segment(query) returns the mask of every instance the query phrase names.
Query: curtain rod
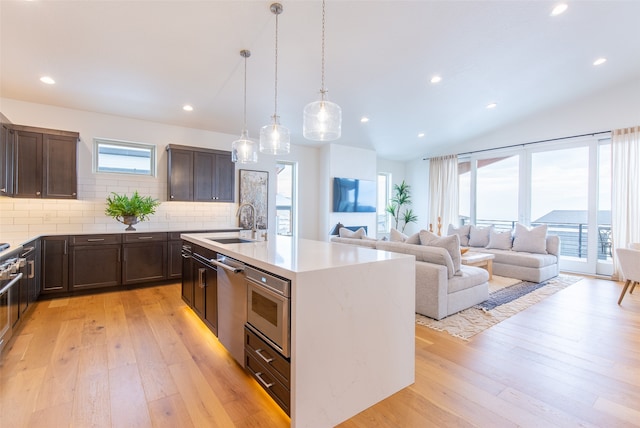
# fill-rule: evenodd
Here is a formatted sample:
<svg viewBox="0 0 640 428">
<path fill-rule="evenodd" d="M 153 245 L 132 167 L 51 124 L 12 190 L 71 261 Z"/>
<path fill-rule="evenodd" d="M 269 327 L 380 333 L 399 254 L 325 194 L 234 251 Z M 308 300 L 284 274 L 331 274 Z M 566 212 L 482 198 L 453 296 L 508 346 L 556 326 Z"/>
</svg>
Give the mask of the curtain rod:
<svg viewBox="0 0 640 428">
<path fill-rule="evenodd" d="M 591 133 L 575 135 L 571 136 L 555 138 L 524 143 L 498 147 L 485 149 L 475 151 L 460 153 L 459 152 L 458 156 L 467 155 L 489 151 L 503 149 L 518 147 L 523 147 L 530 145 L 558 141 L 575 138 L 590 136 L 594 136 L 604 134 L 611 133 L 611 131 L 600 131 Z M 423 158 L 423 160 L 427 160 L 431 158 Z"/>
</svg>

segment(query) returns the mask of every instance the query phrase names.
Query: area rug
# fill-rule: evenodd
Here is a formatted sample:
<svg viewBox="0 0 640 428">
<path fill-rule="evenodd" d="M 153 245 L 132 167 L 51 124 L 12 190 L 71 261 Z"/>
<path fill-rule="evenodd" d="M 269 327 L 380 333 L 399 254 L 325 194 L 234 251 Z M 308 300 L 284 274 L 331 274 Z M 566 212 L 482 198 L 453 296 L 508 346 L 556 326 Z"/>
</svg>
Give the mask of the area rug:
<svg viewBox="0 0 640 428">
<path fill-rule="evenodd" d="M 421 315 L 416 314 L 416 323 L 439 331 L 443 331 L 461 339 L 468 340 L 473 336 L 531 306 L 549 296 L 579 281 L 581 277 L 564 274 L 541 283 L 535 283 L 494 276 L 489 288 L 490 294 L 489 299 L 473 307 L 467 309 L 438 321 Z"/>
</svg>

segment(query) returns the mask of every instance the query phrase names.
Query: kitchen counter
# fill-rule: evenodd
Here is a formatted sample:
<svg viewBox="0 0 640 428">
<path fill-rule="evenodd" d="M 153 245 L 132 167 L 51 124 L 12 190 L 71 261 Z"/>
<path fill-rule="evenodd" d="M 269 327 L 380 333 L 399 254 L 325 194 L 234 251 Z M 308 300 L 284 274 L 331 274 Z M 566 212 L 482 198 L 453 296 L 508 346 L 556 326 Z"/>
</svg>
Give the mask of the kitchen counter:
<svg viewBox="0 0 640 428">
<path fill-rule="evenodd" d="M 182 234 L 183 239 L 291 280 L 291 426 L 296 427 L 323 427 L 334 426 L 413 383 L 415 362 L 415 260 L 412 256 L 347 245 L 279 236 L 270 241 L 227 244 L 217 243 L 209 238 L 224 237 L 224 234 Z"/>
</svg>

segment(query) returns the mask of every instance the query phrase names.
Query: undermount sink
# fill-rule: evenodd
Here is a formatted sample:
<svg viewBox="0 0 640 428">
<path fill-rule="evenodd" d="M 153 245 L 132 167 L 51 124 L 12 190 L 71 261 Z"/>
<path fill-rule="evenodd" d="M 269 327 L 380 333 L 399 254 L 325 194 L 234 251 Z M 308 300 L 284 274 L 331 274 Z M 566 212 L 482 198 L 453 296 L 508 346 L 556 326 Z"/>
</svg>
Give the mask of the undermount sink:
<svg viewBox="0 0 640 428">
<path fill-rule="evenodd" d="M 246 243 L 250 243 L 255 242 L 255 241 L 247 239 L 246 239 L 234 237 L 230 238 L 206 238 L 209 240 L 222 244 L 229 244 Z"/>
</svg>

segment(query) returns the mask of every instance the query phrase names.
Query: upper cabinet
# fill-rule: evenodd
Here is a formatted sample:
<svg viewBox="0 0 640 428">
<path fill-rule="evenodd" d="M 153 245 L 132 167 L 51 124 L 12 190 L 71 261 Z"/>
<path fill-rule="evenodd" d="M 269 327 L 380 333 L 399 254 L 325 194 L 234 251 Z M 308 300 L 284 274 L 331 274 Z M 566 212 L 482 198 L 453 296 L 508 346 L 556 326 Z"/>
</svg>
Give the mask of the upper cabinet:
<svg viewBox="0 0 640 428">
<path fill-rule="evenodd" d="M 168 201 L 198 201 L 221 202 L 234 202 L 235 166 L 231 159 L 231 152 L 176 145 L 168 145 L 167 149 L 168 153 Z"/>
<path fill-rule="evenodd" d="M 33 198 L 77 199 L 77 143 L 80 135 L 76 132 L 63 131 L 10 124 L 2 124 L 2 140 L 0 147 L 2 158 L 0 169 L 0 194 L 14 197 Z"/>
</svg>

